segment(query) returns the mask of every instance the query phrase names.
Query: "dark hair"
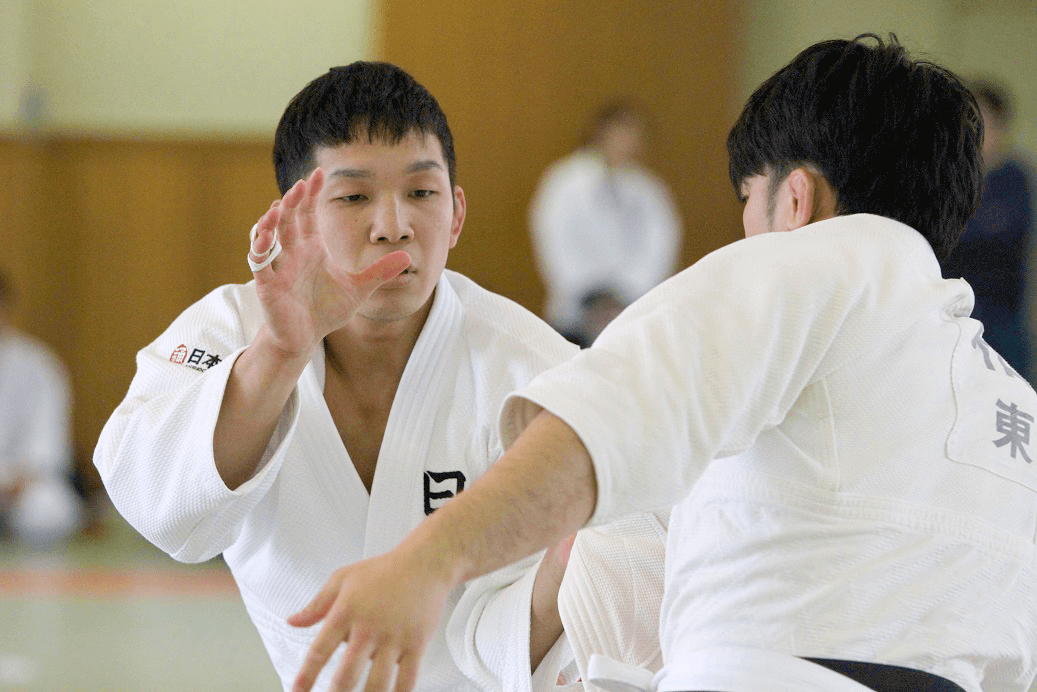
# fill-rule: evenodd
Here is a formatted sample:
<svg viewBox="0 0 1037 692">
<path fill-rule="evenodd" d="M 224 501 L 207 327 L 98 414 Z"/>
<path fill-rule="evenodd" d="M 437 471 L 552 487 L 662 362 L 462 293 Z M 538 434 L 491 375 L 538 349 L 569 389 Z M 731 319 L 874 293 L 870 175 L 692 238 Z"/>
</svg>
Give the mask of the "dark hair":
<svg viewBox="0 0 1037 692">
<path fill-rule="evenodd" d="M 1011 121 L 1013 114 L 1011 99 L 1007 90 L 1002 86 L 992 81 L 982 80 L 976 80 L 970 83 L 970 88 L 979 103 L 1002 124 L 1006 124 Z"/>
<path fill-rule="evenodd" d="M 9 275 L 5 269 L 0 268 L 0 306 L 4 306 L 9 307 L 13 305 L 17 296 L 17 291 Z"/>
<path fill-rule="evenodd" d="M 645 107 L 638 101 L 630 97 L 617 97 L 604 103 L 596 110 L 587 126 L 584 138 L 587 144 L 592 144 L 600 140 L 605 130 L 614 123 L 636 123 L 644 125 L 647 119 Z"/>
<path fill-rule="evenodd" d="M 442 147 L 451 185 L 454 184 L 456 169 L 453 141 L 446 117 L 435 98 L 408 73 L 389 63 L 358 61 L 346 66 L 334 67 L 308 84 L 289 103 L 276 129 L 273 153 L 273 162 L 279 189 L 283 195 L 300 179 L 305 177 L 316 167 L 315 154 L 318 147 L 349 143 L 364 135 L 371 141 L 379 139 L 394 145 L 412 131 L 437 137 Z"/>
<path fill-rule="evenodd" d="M 731 180 L 740 197 L 743 182 L 750 176 L 772 173 L 772 182 L 783 180 L 796 166 L 813 165 L 836 191 L 838 214 L 870 213 L 896 219 L 921 232 L 941 260 L 951 250 L 978 204 L 982 187 L 981 155 L 982 121 L 975 99 L 957 76 L 932 62 L 911 60 L 893 33 L 887 44 L 874 34 L 864 34 L 852 40 L 825 40 L 806 49 L 753 92 L 727 140 Z"/>
</svg>

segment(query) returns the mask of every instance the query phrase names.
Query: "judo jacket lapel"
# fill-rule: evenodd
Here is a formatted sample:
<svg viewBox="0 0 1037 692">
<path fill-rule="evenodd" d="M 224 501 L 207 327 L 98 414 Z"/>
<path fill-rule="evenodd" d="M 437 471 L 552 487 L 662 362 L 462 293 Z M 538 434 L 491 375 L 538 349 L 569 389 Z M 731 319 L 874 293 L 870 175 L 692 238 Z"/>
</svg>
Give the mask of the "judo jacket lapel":
<svg viewBox="0 0 1037 692">
<path fill-rule="evenodd" d="M 463 489 L 465 473 L 427 468 L 441 404 L 446 398 L 444 394 L 456 379 L 455 375 L 463 359 L 462 346 L 463 307 L 444 274 L 438 282 L 432 309 L 406 366 L 393 402 L 379 454 L 372 487 L 367 522 L 365 557 L 375 556 L 391 549 L 444 499 Z"/>
</svg>

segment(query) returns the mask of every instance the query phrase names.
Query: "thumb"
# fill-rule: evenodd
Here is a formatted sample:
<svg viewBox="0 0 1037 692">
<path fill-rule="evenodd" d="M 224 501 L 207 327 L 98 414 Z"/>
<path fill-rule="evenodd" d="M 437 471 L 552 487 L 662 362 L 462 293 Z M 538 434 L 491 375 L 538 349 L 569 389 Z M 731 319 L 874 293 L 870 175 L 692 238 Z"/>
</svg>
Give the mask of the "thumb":
<svg viewBox="0 0 1037 692">
<path fill-rule="evenodd" d="M 381 258 L 359 273 L 352 275 L 353 284 L 359 289 L 373 291 L 382 284 L 394 278 L 407 268 L 411 262 L 409 254 L 402 250 L 393 252 Z"/>
<path fill-rule="evenodd" d="M 287 617 L 287 623 L 295 627 L 309 627 L 323 619 L 334 602 L 337 595 L 341 580 L 337 576 L 328 581 L 314 599 L 300 611 Z"/>
</svg>

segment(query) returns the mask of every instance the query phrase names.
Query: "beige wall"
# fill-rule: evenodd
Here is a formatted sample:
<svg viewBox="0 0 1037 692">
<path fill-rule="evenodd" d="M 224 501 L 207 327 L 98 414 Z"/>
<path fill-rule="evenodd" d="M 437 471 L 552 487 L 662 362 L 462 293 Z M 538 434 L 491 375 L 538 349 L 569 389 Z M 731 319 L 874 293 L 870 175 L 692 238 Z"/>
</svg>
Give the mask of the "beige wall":
<svg viewBox="0 0 1037 692">
<path fill-rule="evenodd" d="M 1003 82 L 1013 93 L 1017 113 L 1014 124 L 1017 145 L 1037 161 L 1037 0 L 1003 0 L 988 2 L 959 0 L 952 4 L 956 9 L 948 31 L 950 45 L 948 49 L 952 65 L 963 74 L 973 77 L 993 77 Z"/>
<path fill-rule="evenodd" d="M 459 182 L 465 190 L 469 208 L 464 232 L 450 259 L 450 266 L 537 312 L 542 307 L 543 289 L 535 268 L 527 221 L 529 204 L 540 176 L 552 162 L 579 146 L 589 116 L 605 101 L 622 95 L 642 102 L 652 118 L 646 156 L 648 163 L 672 189 L 685 226 L 682 267 L 741 235 L 740 210 L 727 175 L 725 136 L 736 113 L 734 94 L 740 75 L 742 49 L 734 10 L 735 0 L 704 0 L 697 2 L 646 3 L 641 0 L 569 0 L 562 5 L 552 0 L 450 0 L 450 12 L 425 17 L 417 0 L 385 2 L 380 20 L 386 34 L 379 54 L 413 72 L 435 94 L 448 115 L 457 145 Z"/>
<path fill-rule="evenodd" d="M 267 137 L 287 100 L 303 83 L 329 66 L 376 55 L 383 42 L 379 8 L 391 0 L 299 0 L 289 4 L 276 0 L 177 0 L 0 0 L 0 131 L 19 127 L 19 101 L 25 88 L 34 85 L 44 91 L 49 125 L 67 130 L 97 132 L 215 133 Z M 1002 75 L 1016 93 L 1020 104 L 1019 138 L 1032 151 L 1037 151 L 1037 4 L 1034 0 L 842 0 L 739 0 L 738 45 L 745 49 L 744 71 L 736 75 L 740 98 L 802 48 L 819 38 L 853 35 L 862 31 L 895 31 L 908 46 L 965 73 Z M 451 3 L 441 4 L 440 13 L 451 13 Z"/>
<path fill-rule="evenodd" d="M 27 0 L 0 0 L 0 128 L 15 122 L 18 113 L 21 94 L 30 82 L 29 58 L 31 41 L 29 26 L 29 6 Z"/>
<path fill-rule="evenodd" d="M 967 78 L 988 76 L 1002 79 L 1014 93 L 1018 112 L 1016 127 L 1018 145 L 1037 159 L 1037 2 L 1030 0 L 860 0 L 836 2 L 825 0 L 742 0 L 741 7 L 743 28 L 747 35 L 746 76 L 742 92 L 743 99 L 762 81 L 809 44 L 825 38 L 851 37 L 864 32 L 886 34 L 891 31 L 918 57 L 925 57 L 949 67 Z"/>
<path fill-rule="evenodd" d="M 786 63 L 802 49 L 819 40 L 831 38 L 849 38 L 867 31 L 883 35 L 894 31 L 904 44 L 915 50 L 928 53 L 936 62 L 947 57 L 943 50 L 948 12 L 945 0 L 859 0 L 839 2 L 828 0 L 742 0 L 743 24 L 747 33 L 746 80 L 743 86 L 743 97 L 747 97 L 757 85 Z"/>
<path fill-rule="evenodd" d="M 1021 139 L 1034 149 L 1037 103 L 1037 17 L 1033 0 L 918 0 L 912 3 L 865 0 L 841 3 L 799 0 L 713 0 L 701 3 L 573 0 L 563 14 L 549 1 L 444 0 L 434 17 L 410 0 L 299 0 L 295 2 L 208 0 L 0 0 L 0 202 L 2 265 L 13 268 L 24 298 L 17 320 L 55 345 L 70 364 L 77 393 L 77 438 L 88 450 L 133 373 L 133 355 L 192 300 L 217 284 L 249 278 L 241 256 L 246 229 L 276 194 L 268 157 L 271 133 L 289 96 L 328 66 L 366 57 L 398 59 L 442 99 L 457 133 L 461 181 L 470 194 L 469 220 L 453 265 L 536 310 L 541 297 L 525 230 L 526 208 L 537 177 L 547 163 L 574 145 L 586 112 L 602 97 L 617 89 L 642 96 L 659 116 L 652 162 L 676 191 L 687 225 L 686 263 L 738 235 L 738 209 L 726 179 L 723 139 L 740 103 L 753 87 L 810 42 L 829 36 L 895 30 L 908 45 L 964 72 L 1003 73 L 1019 97 Z M 32 83 L 45 90 L 48 104 L 41 133 L 30 134 L 19 114 L 20 93 Z"/>
<path fill-rule="evenodd" d="M 289 98 L 306 82 L 332 65 L 367 57 L 370 51 L 371 0 L 221 0 L 0 0 L 0 73 L 5 75 L 0 101 L 0 130 L 20 126 L 18 97 L 27 86 L 38 87 L 46 100 L 42 125 L 66 131 L 98 133 L 216 133 L 268 137 Z"/>
</svg>

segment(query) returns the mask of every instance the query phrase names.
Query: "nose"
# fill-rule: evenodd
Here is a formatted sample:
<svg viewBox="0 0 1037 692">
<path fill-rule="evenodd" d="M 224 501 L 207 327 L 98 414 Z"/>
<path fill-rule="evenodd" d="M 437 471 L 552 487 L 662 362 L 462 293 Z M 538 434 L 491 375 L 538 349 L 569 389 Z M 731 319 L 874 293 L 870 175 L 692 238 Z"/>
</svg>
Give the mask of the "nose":
<svg viewBox="0 0 1037 692">
<path fill-rule="evenodd" d="M 376 207 L 372 220 L 370 234 L 371 242 L 379 244 L 404 242 L 412 239 L 413 235 L 404 207 L 399 200 L 392 198 L 382 200 Z"/>
</svg>

